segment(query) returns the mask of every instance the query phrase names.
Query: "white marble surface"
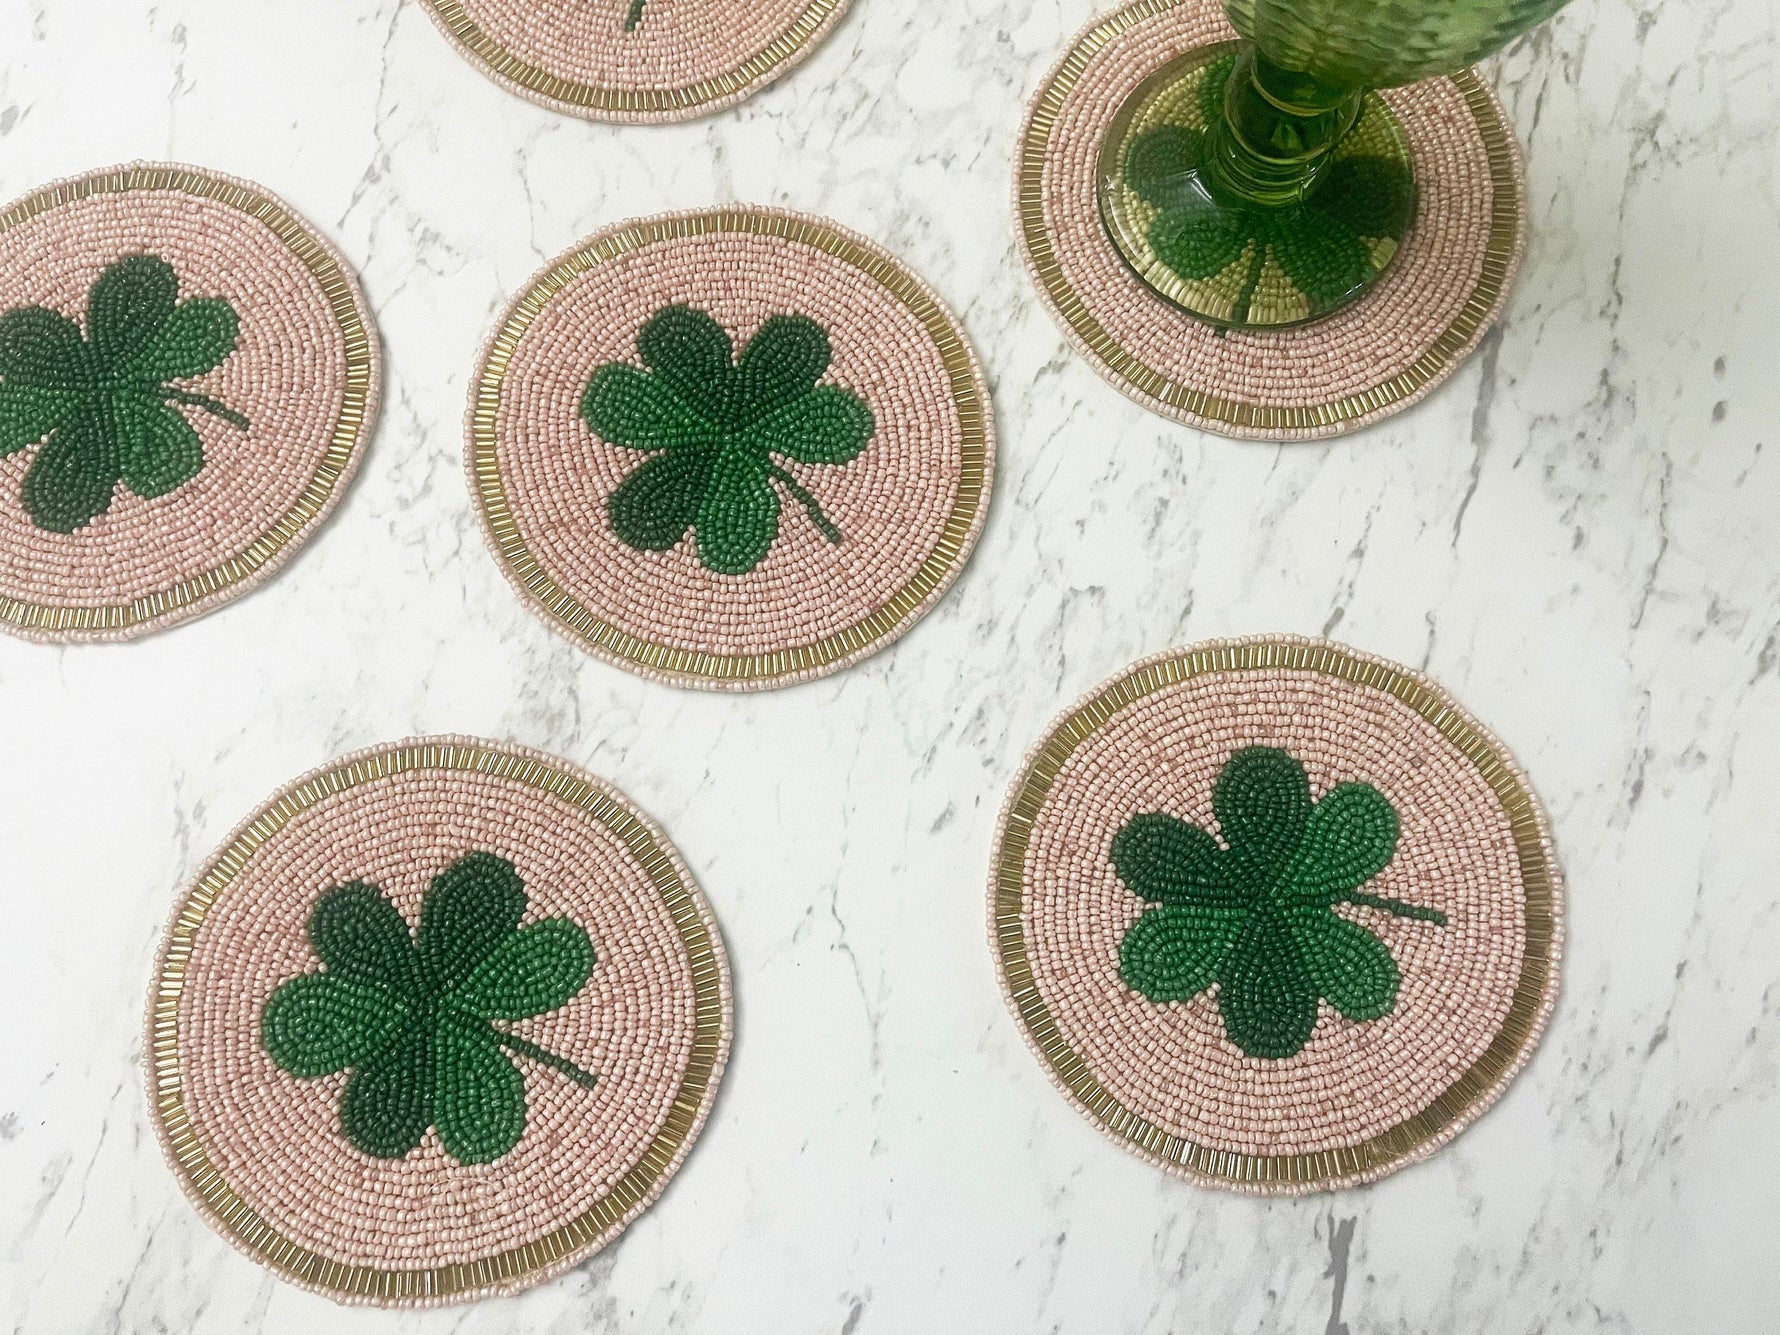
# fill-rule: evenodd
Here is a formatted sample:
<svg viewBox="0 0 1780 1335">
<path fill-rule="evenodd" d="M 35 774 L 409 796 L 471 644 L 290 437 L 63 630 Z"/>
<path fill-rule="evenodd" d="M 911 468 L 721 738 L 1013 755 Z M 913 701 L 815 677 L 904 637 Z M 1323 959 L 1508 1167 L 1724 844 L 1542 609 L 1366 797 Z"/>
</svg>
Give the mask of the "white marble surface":
<svg viewBox="0 0 1780 1335">
<path fill-rule="evenodd" d="M 332 234 L 362 272 L 388 346 L 388 406 L 365 466 L 335 518 L 272 584 L 211 618 L 132 645 L 59 650 L 0 638 L 0 1327 L 29 1332 L 1091 1332 L 1772 1331 L 1773 1200 L 1780 1189 L 1780 568 L 1779 181 L 1777 0 L 1659 6 L 1583 0 L 1499 62 L 1499 80 L 1530 156 L 1533 245 L 1505 327 L 1428 403 L 1330 446 L 1237 445 L 1146 416 L 1069 355 L 1015 263 L 1007 199 L 1021 103 L 1095 5 L 1086 0 L 858 1 L 827 46 L 784 83 L 727 115 L 682 127 L 614 129 L 563 119 L 502 93 L 458 60 L 412 0 L 5 0 L 0 6 L 0 194 L 138 156 L 189 160 L 265 181 Z M 738 973 L 739 1039 L 714 1119 L 677 1182 L 616 1247 L 527 1297 L 423 1314 L 346 1313 L 263 1275 L 196 1220 L 155 1151 L 142 1093 L 139 1017 L 156 938 L 175 891 L 232 824 L 286 779 L 344 750 L 419 731 L 479 732 L 553 750 L 618 782 L 671 830 L 719 911 Z M 1106 1143 L 1048 1087 L 1001 1004 L 984 939 L 983 885 L 996 810 L 1017 759 L 1058 708 L 1133 658 L 1191 638 L 1277 630 L 1330 634 L 1433 671 L 1514 747 L 1550 806 L 1572 893 L 1564 997 L 1541 1054 L 1496 1110 L 1436 1158 L 1363 1192 L 1261 1203 L 1173 1183 Z M 481 543 L 461 476 L 459 424 L 473 355 L 497 309 L 537 265 L 596 227 L 636 214 L 741 198 L 824 212 L 898 249 L 958 308 L 993 373 L 1003 428 L 994 510 L 976 559 L 934 615 L 892 651 L 820 684 L 739 700 L 654 687 L 582 657 L 519 607 Z"/>
</svg>

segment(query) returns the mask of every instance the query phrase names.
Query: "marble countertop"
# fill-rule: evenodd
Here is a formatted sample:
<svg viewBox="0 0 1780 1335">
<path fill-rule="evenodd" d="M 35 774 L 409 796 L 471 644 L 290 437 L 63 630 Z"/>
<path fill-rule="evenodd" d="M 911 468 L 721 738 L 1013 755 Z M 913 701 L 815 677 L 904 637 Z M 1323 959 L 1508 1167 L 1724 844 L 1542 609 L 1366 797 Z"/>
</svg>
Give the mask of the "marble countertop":
<svg viewBox="0 0 1780 1335">
<path fill-rule="evenodd" d="M 1504 324 L 1435 396 L 1384 425 L 1327 445 L 1241 445 L 1168 423 L 1128 403 L 1067 351 L 1016 262 L 1009 208 L 1011 156 L 1024 99 L 1096 5 L 1087 0 L 980 0 L 937 6 L 858 0 L 826 46 L 782 84 L 723 116 L 666 129 L 596 127 L 504 94 L 458 59 L 413 0 L 12 0 L 0 9 L 0 198 L 84 169 L 142 157 L 184 159 L 265 182 L 331 234 L 362 273 L 387 345 L 387 407 L 363 469 L 333 520 L 273 583 L 211 618 L 128 645 L 59 650 L 0 637 L 0 1035 L 0 1327 L 27 1332 L 1088 1332 L 1771 1331 L 1774 1198 L 1780 1191 L 1780 527 L 1780 334 L 1780 9 L 1774 0 L 1660 6 L 1581 0 L 1491 66 L 1529 155 L 1532 248 Z M 158 1155 L 142 1095 L 140 1013 L 156 941 L 175 892 L 234 823 L 287 779 L 343 751 L 420 731 L 503 737 L 558 753 L 613 780 L 669 829 L 714 901 L 737 969 L 738 1036 L 724 1091 L 703 1140 L 659 1204 L 590 1264 L 521 1298 L 426 1313 L 348 1312 L 268 1278 L 197 1220 Z M 1513 747 L 1550 809 L 1571 893 L 1565 991 L 1543 1049 L 1496 1109 L 1442 1153 L 1369 1189 L 1285 1201 L 1246 1200 L 1173 1182 L 1108 1144 L 1049 1087 L 1000 1000 L 985 939 L 984 889 L 995 815 L 1018 759 L 1060 707 L 1137 656 L 1204 636 L 1320 632 L 1431 671 Z M 587 659 L 518 605 L 483 546 L 463 483 L 460 424 L 473 355 L 503 303 L 538 265 L 586 233 L 627 216 L 739 199 L 823 212 L 897 250 L 955 305 L 986 360 L 1002 425 L 995 505 L 972 565 L 931 617 L 890 651 L 824 682 L 750 698 L 657 687 Z"/>
</svg>

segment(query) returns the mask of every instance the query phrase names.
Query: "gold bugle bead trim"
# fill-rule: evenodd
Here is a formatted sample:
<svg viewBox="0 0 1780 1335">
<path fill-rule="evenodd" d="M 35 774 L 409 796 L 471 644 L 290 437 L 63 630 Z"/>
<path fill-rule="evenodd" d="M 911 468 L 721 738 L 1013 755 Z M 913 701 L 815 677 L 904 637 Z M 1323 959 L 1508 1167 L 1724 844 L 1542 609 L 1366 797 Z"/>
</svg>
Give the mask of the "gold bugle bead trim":
<svg viewBox="0 0 1780 1335">
<path fill-rule="evenodd" d="M 479 499 L 502 560 L 556 623 L 591 645 L 665 675 L 720 680 L 772 679 L 813 671 L 858 653 L 896 632 L 924 604 L 959 561 L 983 502 L 987 471 L 988 419 L 970 351 L 949 316 L 908 271 L 815 220 L 738 208 L 646 220 L 598 238 L 561 259 L 522 296 L 488 348 L 470 412 L 472 470 Z M 631 634 L 598 617 L 552 579 L 528 549 L 514 519 L 499 471 L 496 428 L 507 370 L 522 338 L 548 302 L 573 280 L 603 262 L 659 242 L 737 232 L 785 239 L 834 257 L 868 274 L 919 320 L 941 355 L 963 436 L 960 486 L 938 541 L 909 582 L 864 620 L 805 645 L 753 655 L 726 655 L 651 642 Z"/>
<path fill-rule="evenodd" d="M 122 630 L 155 619 L 221 592 L 253 576 L 315 520 L 327 504 L 363 436 L 374 374 L 373 335 L 361 318 L 351 284 L 333 256 L 317 242 L 308 229 L 277 202 L 241 183 L 180 167 L 136 165 L 63 182 L 27 196 L 0 213 L 0 234 L 55 208 L 93 196 L 143 190 L 176 191 L 223 204 L 266 225 L 316 279 L 345 341 L 346 379 L 343 403 L 326 454 L 292 508 L 243 552 L 214 569 L 123 604 L 87 607 L 45 605 L 0 595 L 0 619 L 27 629 L 54 631 Z"/>
<path fill-rule="evenodd" d="M 499 1286 L 573 1255 L 614 1225 L 652 1190 L 690 1135 L 708 1088 L 722 1040 L 723 1012 L 720 966 L 691 889 L 653 837 L 622 805 L 584 780 L 528 757 L 465 743 L 416 743 L 329 769 L 299 784 L 256 819 L 211 862 L 176 915 L 155 987 L 151 1015 L 151 1058 L 155 1089 L 154 1108 L 178 1170 L 194 1194 L 205 1202 L 218 1228 L 277 1272 L 337 1295 L 385 1300 L 444 1297 Z M 662 1126 L 637 1163 L 587 1212 L 536 1241 L 468 1263 L 414 1270 L 384 1270 L 334 1261 L 284 1238 L 233 1191 L 207 1157 L 183 1104 L 178 1046 L 178 1015 L 189 959 L 208 912 L 253 855 L 296 816 L 338 793 L 377 779 L 418 770 L 468 771 L 506 778 L 541 789 L 586 812 L 616 836 L 645 870 L 667 908 L 691 962 L 695 993 L 695 1035 L 687 1069 Z"/>
<path fill-rule="evenodd" d="M 1052 732 L 1023 770 L 1007 813 L 994 867 L 994 934 L 1007 990 L 1022 1021 L 1052 1073 L 1089 1114 L 1113 1135 L 1204 1177 L 1234 1183 L 1315 1185 L 1364 1174 L 1412 1154 L 1466 1114 L 1511 1069 L 1535 1031 L 1552 975 L 1555 930 L 1554 867 L 1535 800 L 1517 772 L 1472 722 L 1425 682 L 1380 662 L 1357 658 L 1329 644 L 1271 640 L 1224 643 L 1145 663 L 1095 695 Z M 1022 910 L 1025 860 L 1036 818 L 1065 761 L 1103 724 L 1137 700 L 1202 675 L 1267 668 L 1314 671 L 1391 694 L 1429 722 L 1479 770 L 1508 819 L 1525 894 L 1526 949 L 1507 1018 L 1483 1054 L 1425 1109 L 1361 1144 L 1298 1155 L 1264 1156 L 1205 1148 L 1173 1135 L 1120 1105 L 1062 1037 L 1035 984 L 1024 937 Z"/>
<path fill-rule="evenodd" d="M 604 113 L 623 115 L 688 114 L 708 104 L 729 100 L 760 82 L 780 66 L 798 54 L 845 0 L 813 0 L 796 20 L 769 45 L 732 70 L 680 88 L 662 89 L 628 89 L 601 87 L 563 78 L 513 55 L 482 30 L 465 10 L 461 0 L 427 0 L 448 31 L 494 75 L 548 101 Z"/>
</svg>

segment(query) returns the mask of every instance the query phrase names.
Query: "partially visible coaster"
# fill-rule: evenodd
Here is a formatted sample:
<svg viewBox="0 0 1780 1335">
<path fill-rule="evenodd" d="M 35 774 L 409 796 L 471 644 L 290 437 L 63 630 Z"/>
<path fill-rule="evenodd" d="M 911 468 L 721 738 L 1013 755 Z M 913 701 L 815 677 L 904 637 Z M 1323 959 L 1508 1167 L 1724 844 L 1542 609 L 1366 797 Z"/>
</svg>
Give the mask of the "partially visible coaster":
<svg viewBox="0 0 1780 1335">
<path fill-rule="evenodd" d="M 1057 1087 L 1110 1138 L 1174 1175 L 1251 1194 L 1294 1193 L 1367 1183 L 1432 1152 L 1485 1111 L 1528 1060 L 1555 1002 L 1562 937 L 1561 883 L 1542 808 L 1505 750 L 1430 679 L 1330 642 L 1283 638 L 1208 642 L 1141 661 L 1076 704 L 1028 757 L 1003 812 L 990 890 L 991 934 L 1003 987 L 1026 1037 Z"/>
<path fill-rule="evenodd" d="M 726 1059 L 731 1035 L 730 981 L 723 946 L 709 907 L 667 838 L 617 791 L 566 763 L 528 749 L 444 736 L 398 742 L 348 756 L 287 786 L 232 834 L 182 899 L 161 951 L 148 1017 L 149 1089 L 155 1130 L 191 1203 L 230 1243 L 291 1282 L 349 1304 L 428 1305 L 520 1290 L 571 1267 L 608 1243 L 660 1194 L 704 1124 Z"/>
<path fill-rule="evenodd" d="M 957 576 L 984 523 L 994 457 L 988 388 L 962 329 L 927 285 L 877 245 L 817 217 L 739 206 L 632 221 L 590 238 L 548 265 L 509 307 L 484 353 L 469 404 L 467 463 L 487 534 L 506 575 L 529 605 L 591 653 L 642 675 L 709 689 L 756 690 L 830 673 L 890 643 L 924 614 Z"/>
<path fill-rule="evenodd" d="M 0 211 L 0 630 L 46 641 L 124 639 L 198 616 L 246 593 L 284 564 L 338 501 L 358 463 L 378 399 L 379 353 L 372 318 L 354 275 L 331 246 L 276 198 L 252 183 L 185 166 L 136 163 L 49 185 Z"/>
<path fill-rule="evenodd" d="M 425 0 L 428 12 L 468 59 L 486 75 L 512 92 L 557 111 L 594 120 L 636 123 L 675 121 L 708 115 L 743 100 L 784 75 L 815 48 L 844 13 L 850 0 L 753 0 L 742 6 L 711 0 Z"/>
<path fill-rule="evenodd" d="M 1283 330 L 1227 333 L 1195 319 L 1140 282 L 1114 244 L 1101 214 L 1097 171 L 1104 138 L 1133 93 L 1170 62 L 1199 47 L 1235 37 L 1218 0 L 1140 0 L 1089 24 L 1039 89 L 1023 129 L 1017 169 L 1016 206 L 1020 249 L 1041 297 L 1072 345 L 1116 388 L 1158 413 L 1222 435 L 1275 440 L 1326 438 L 1380 420 L 1416 402 L 1455 370 L 1500 313 L 1523 251 L 1525 186 L 1520 151 L 1494 94 L 1470 71 L 1383 92 L 1413 158 L 1418 194 L 1417 215 L 1377 286 L 1352 304 L 1310 324 Z"/>
</svg>

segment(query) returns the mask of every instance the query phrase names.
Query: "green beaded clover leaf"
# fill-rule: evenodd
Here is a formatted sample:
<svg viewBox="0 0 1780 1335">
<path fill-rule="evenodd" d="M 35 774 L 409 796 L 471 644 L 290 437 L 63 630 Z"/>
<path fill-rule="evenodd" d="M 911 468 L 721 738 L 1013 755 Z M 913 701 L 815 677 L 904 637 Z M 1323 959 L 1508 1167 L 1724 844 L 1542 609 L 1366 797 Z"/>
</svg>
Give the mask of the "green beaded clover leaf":
<svg viewBox="0 0 1780 1335">
<path fill-rule="evenodd" d="M 1338 904 L 1362 905 L 1444 927 L 1442 912 L 1360 892 L 1360 887 L 1383 871 L 1395 854 L 1400 821 L 1385 796 L 1367 783 L 1343 783 L 1314 803 L 1302 764 L 1281 749 L 1254 747 L 1235 752 L 1216 781 L 1212 803 L 1224 844 L 1192 824 L 1161 812 L 1135 815 L 1112 840 L 1111 861 L 1122 882 L 1142 899 L 1159 904 L 1142 915 L 1122 939 L 1120 973 L 1130 987 L 1157 1004 L 1188 1000 L 1216 984 L 1217 1004 L 1228 1040 L 1251 1057 L 1286 1058 L 1300 1051 L 1311 1036 L 1323 997 L 1352 1022 L 1378 1019 L 1394 1010 L 1401 977 L 1388 948 L 1363 926 L 1333 911 Z"/>
<path fill-rule="evenodd" d="M 320 896 L 312 912 L 308 937 L 324 969 L 284 982 L 265 1003 L 261 1028 L 263 1046 L 281 1068 L 300 1079 L 320 1078 L 352 1068 L 339 1102 L 340 1131 L 359 1150 L 381 1159 L 403 1158 L 435 1126 L 446 1153 L 467 1165 L 494 1162 L 512 1150 L 525 1130 L 527 1112 L 525 1080 L 508 1053 L 529 1058 L 590 1089 L 597 1077 L 493 1022 L 521 1020 L 559 1009 L 584 989 L 596 959 L 587 931 L 566 917 L 519 925 L 528 905 L 523 883 L 510 861 L 479 851 L 458 861 L 432 880 L 416 934 L 378 888 L 364 883 L 341 884 Z"/>
<path fill-rule="evenodd" d="M 38 305 L 15 308 L 0 316 L 0 457 L 48 439 L 26 472 L 21 491 L 22 505 L 40 529 L 70 534 L 109 509 L 118 482 L 145 500 L 164 495 L 194 478 L 205 462 L 198 434 L 175 405 L 203 409 L 246 431 L 247 419 L 209 396 L 183 389 L 172 383 L 205 375 L 223 362 L 235 349 L 240 322 L 232 305 L 219 297 L 178 301 L 178 279 L 168 262 L 146 253 L 118 260 L 103 271 L 89 293 L 85 337 L 73 319 Z"/>
<path fill-rule="evenodd" d="M 645 5 L 645 0 L 632 0 L 624 26 L 627 32 L 635 30 L 641 22 Z"/>
<path fill-rule="evenodd" d="M 767 554 L 779 533 L 780 503 L 775 484 L 801 503 L 816 528 L 833 544 L 843 540 L 814 497 L 774 456 L 807 465 L 843 465 L 859 455 L 876 431 L 873 414 L 858 396 L 834 385 L 816 385 L 832 360 L 828 335 L 815 321 L 797 314 L 768 318 L 737 360 L 728 334 L 707 313 L 679 304 L 656 313 L 639 332 L 636 346 L 647 371 L 619 362 L 595 370 L 581 404 L 581 416 L 594 433 L 611 444 L 655 453 L 613 490 L 606 509 L 618 538 L 638 551 L 670 550 L 692 530 L 701 564 L 719 574 L 741 575 L 753 570 Z"/>
<path fill-rule="evenodd" d="M 1339 304 L 1378 271 L 1368 240 L 1400 241 L 1412 218 L 1415 196 L 1413 178 L 1403 163 L 1387 157 L 1356 153 L 1337 158 L 1323 170 L 1310 197 L 1300 205 L 1236 210 L 1214 203 L 1197 181 L 1205 135 L 1199 129 L 1170 124 L 1149 130 L 1134 139 L 1126 155 L 1124 178 L 1130 189 L 1159 211 L 1146 236 L 1157 258 L 1183 280 L 1210 280 L 1247 258 L 1228 318 L 1233 325 L 1246 323 L 1269 256 L 1306 301 L 1313 316 Z M 1210 63 L 1198 90 L 1200 110 L 1208 125 L 1223 116 L 1222 97 L 1234 56 Z"/>
</svg>

